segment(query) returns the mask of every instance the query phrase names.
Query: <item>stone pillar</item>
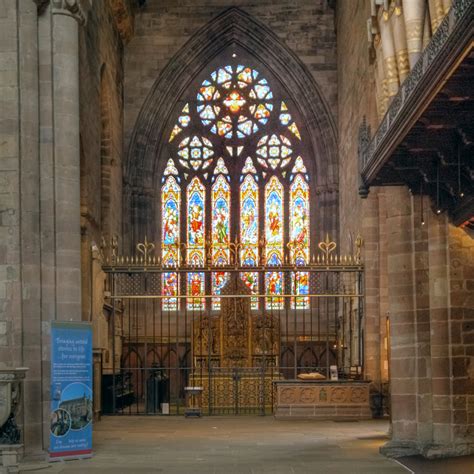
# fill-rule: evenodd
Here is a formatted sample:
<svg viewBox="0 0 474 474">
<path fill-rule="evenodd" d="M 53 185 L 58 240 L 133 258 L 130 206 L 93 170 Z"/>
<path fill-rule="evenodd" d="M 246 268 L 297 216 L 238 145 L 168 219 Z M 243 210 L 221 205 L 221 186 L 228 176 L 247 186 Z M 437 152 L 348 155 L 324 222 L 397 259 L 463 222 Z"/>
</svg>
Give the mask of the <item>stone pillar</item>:
<svg viewBox="0 0 474 474">
<path fill-rule="evenodd" d="M 425 455 L 431 458 L 434 454 L 433 450 L 438 450 L 441 446 L 448 447 L 452 442 L 452 391 L 451 378 L 452 370 L 450 314 L 449 289 L 449 270 L 447 224 L 447 216 L 430 213 L 428 221 L 429 225 L 429 286 L 430 290 L 429 297 L 431 336 L 431 379 L 433 403 L 432 407 L 433 427 L 433 445 L 424 445 Z"/>
<path fill-rule="evenodd" d="M 22 318 L 21 322 L 22 338 L 22 365 L 30 367 L 24 383 L 24 421 L 23 440 L 30 453 L 41 450 L 42 415 L 38 407 L 38 395 L 41 391 L 42 368 L 41 363 L 41 281 L 38 277 L 40 272 L 40 193 L 39 172 L 39 106 L 38 97 L 39 93 L 38 74 L 38 38 L 37 5 L 31 1 L 18 2 L 19 48 L 20 123 L 20 186 L 21 210 L 20 217 L 21 229 L 20 238 L 21 258 Z"/>
<path fill-rule="evenodd" d="M 365 325 L 364 329 L 365 341 L 365 351 L 364 372 L 365 377 L 373 382 L 372 390 L 380 391 L 380 377 L 381 373 L 380 362 L 380 285 L 379 262 L 379 211 L 378 194 L 377 190 L 373 190 L 363 204 L 362 234 L 364 238 L 364 245 L 363 249 L 366 274 L 365 275 Z"/>
<path fill-rule="evenodd" d="M 431 213 L 429 196 L 418 196 L 412 197 L 413 247 L 414 297 L 415 313 L 416 335 L 417 340 L 416 353 L 417 370 L 415 378 L 417 398 L 417 440 L 420 445 L 431 443 L 432 435 L 432 401 L 431 378 L 432 372 L 431 357 L 430 295 L 429 274 L 430 268 L 428 250 L 428 237 L 429 231 L 427 222 Z"/>
<path fill-rule="evenodd" d="M 79 124 L 79 23 L 85 23 L 85 14 L 80 2 L 68 0 L 52 0 L 52 72 L 53 109 L 54 205 L 55 227 L 54 233 L 55 245 L 56 290 L 55 313 L 56 319 L 81 320 L 81 264 L 80 255 L 81 251 L 80 230 L 80 149 Z"/>
<path fill-rule="evenodd" d="M 417 453 L 417 414 L 416 381 L 417 371 L 416 348 L 417 344 L 416 331 L 414 295 L 412 210 L 411 197 L 407 188 L 403 187 L 395 187 L 386 191 L 387 233 L 387 267 L 389 292 L 388 298 L 390 321 L 390 380 L 391 402 L 392 440 L 380 449 L 385 454 L 391 456 L 397 456 Z"/>
<path fill-rule="evenodd" d="M 30 455 L 33 441 L 40 449 L 47 450 L 49 442 L 50 388 L 50 322 L 54 320 L 81 320 L 80 205 L 80 153 L 79 130 L 79 62 L 78 27 L 85 22 L 85 13 L 81 5 L 75 0 L 54 0 L 50 2 L 41 2 L 43 8 L 38 18 L 39 106 L 40 135 L 39 140 L 40 164 L 39 168 L 41 237 L 41 306 L 42 388 L 33 394 L 36 398 L 35 409 L 39 417 L 38 402 L 41 392 L 42 408 L 41 418 L 42 436 L 37 435 L 25 446 Z"/>
</svg>

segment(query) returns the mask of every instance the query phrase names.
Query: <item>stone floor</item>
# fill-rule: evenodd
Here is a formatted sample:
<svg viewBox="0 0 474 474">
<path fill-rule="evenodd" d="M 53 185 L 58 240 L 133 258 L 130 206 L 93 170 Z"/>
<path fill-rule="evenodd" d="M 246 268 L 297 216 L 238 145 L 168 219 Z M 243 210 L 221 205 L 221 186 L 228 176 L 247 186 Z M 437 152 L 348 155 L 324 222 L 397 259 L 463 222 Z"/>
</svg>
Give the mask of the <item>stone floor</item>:
<svg viewBox="0 0 474 474">
<path fill-rule="evenodd" d="M 206 417 L 199 419 L 186 419 L 179 417 L 105 417 L 94 427 L 94 445 L 95 455 L 92 459 L 54 463 L 50 465 L 24 465 L 22 472 L 43 468 L 45 473 L 79 473 L 83 474 L 106 473 L 150 473 L 154 472 L 195 474 L 206 473 L 242 474 L 264 473 L 281 474 L 296 473 L 393 474 L 410 472 L 394 461 L 386 458 L 378 453 L 379 446 L 385 442 L 388 425 L 387 421 L 349 422 L 315 422 L 277 421 L 269 417 Z"/>
</svg>

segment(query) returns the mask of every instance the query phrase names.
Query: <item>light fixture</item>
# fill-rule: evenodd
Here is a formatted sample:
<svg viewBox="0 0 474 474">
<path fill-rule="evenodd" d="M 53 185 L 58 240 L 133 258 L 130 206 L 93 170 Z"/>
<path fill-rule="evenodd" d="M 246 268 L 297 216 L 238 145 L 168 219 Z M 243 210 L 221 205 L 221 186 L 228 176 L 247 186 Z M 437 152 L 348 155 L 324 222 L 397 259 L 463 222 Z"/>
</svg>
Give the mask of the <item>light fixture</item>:
<svg viewBox="0 0 474 474">
<path fill-rule="evenodd" d="M 424 217 L 423 198 L 423 180 L 421 180 L 420 185 L 420 209 L 421 225 L 424 226 L 425 224 Z"/>
<path fill-rule="evenodd" d="M 464 193 L 462 192 L 461 185 L 461 151 L 460 140 L 458 140 L 457 153 L 458 163 L 458 193 L 460 198 L 462 198 L 464 197 Z"/>
<path fill-rule="evenodd" d="M 440 202 L 440 163 L 438 159 L 437 166 L 437 170 L 436 189 L 436 208 L 437 206 L 436 214 L 440 215 L 439 214 L 441 213 Z"/>
</svg>

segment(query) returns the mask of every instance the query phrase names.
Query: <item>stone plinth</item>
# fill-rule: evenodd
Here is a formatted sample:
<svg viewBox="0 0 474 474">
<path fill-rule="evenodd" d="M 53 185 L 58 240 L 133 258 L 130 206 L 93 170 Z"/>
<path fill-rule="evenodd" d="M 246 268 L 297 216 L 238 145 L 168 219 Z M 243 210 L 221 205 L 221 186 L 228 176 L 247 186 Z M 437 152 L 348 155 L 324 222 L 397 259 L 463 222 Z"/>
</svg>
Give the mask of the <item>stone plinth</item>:
<svg viewBox="0 0 474 474">
<path fill-rule="evenodd" d="M 306 419 L 329 420 L 356 420 L 371 419 L 371 414 L 369 403 L 369 381 L 348 381 L 344 380 L 338 381 L 304 380 L 282 380 L 275 382 L 275 419 Z"/>
<path fill-rule="evenodd" d="M 0 457 L 1 461 L 0 468 L 0 474 L 13 474 L 19 472 L 19 459 L 23 445 L 19 444 L 5 445 L 0 445 Z"/>
</svg>

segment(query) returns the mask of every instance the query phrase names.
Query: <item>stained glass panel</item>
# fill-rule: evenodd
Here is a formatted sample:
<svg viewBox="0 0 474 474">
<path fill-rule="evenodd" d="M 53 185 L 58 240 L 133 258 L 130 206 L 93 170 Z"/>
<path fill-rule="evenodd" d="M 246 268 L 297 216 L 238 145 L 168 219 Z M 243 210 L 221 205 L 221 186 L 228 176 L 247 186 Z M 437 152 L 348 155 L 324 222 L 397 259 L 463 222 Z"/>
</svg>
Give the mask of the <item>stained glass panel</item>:
<svg viewBox="0 0 474 474">
<path fill-rule="evenodd" d="M 301 174 L 297 174 L 290 188 L 290 257 L 292 262 L 298 265 L 303 265 L 309 263 L 309 188 L 304 178 Z M 309 294 L 309 289 L 308 280 L 309 276 L 307 272 L 296 272 L 292 277 L 292 286 L 296 295 L 305 295 Z M 295 298 L 291 300 L 292 307 L 305 308 L 309 308 L 309 297 Z M 302 163 L 295 163 L 295 167 L 303 168 Z"/>
<path fill-rule="evenodd" d="M 287 106 L 286 106 L 285 102 L 281 102 L 280 113 L 279 117 L 281 125 L 287 126 L 290 131 L 300 140 L 301 140 L 301 136 L 298 128 L 295 122 L 293 120 L 292 122 L 292 117 L 288 110 Z"/>
<path fill-rule="evenodd" d="M 274 134 L 270 136 L 267 135 L 261 138 L 258 143 L 256 152 L 258 156 L 259 163 L 266 168 L 269 163 L 272 169 L 276 169 L 279 167 L 283 168 L 288 164 L 291 159 L 290 157 L 292 153 L 291 143 L 289 139 L 282 135 Z"/>
<path fill-rule="evenodd" d="M 162 240 L 162 261 L 165 266 L 174 267 L 178 264 L 179 253 L 177 245 L 179 240 L 180 208 L 181 198 L 181 190 L 176 180 L 173 176 L 169 176 L 162 188 Z M 162 295 L 172 297 L 163 299 L 163 310 L 176 310 L 178 306 L 178 276 L 176 272 L 167 272 L 162 275 Z"/>
<path fill-rule="evenodd" d="M 228 279 L 228 272 L 220 271 L 222 272 L 212 272 L 212 295 L 220 295 L 222 289 L 225 285 Z M 219 310 L 221 306 L 220 298 L 212 298 L 212 310 Z"/>
<path fill-rule="evenodd" d="M 258 252 L 258 244 L 259 236 L 258 223 L 259 219 L 258 204 L 258 187 L 254 177 L 247 173 L 241 186 L 240 193 L 240 239 L 241 245 L 240 254 L 241 266 L 257 266 L 259 257 Z M 254 293 L 258 294 L 258 274 L 251 272 L 246 272 L 242 274 L 242 279 L 252 291 Z M 252 174 L 255 170 L 251 159 L 247 158 L 244 169 Z M 252 298 L 252 309 L 258 309 L 258 300 Z"/>
<path fill-rule="evenodd" d="M 194 177 L 188 187 L 187 192 L 187 261 L 189 265 L 198 266 L 203 266 L 205 258 L 205 239 L 204 235 L 205 229 L 205 188 L 198 178 Z M 188 295 L 204 294 L 204 273 L 188 273 Z M 189 309 L 203 309 L 204 305 L 204 300 L 198 299 L 190 299 L 187 304 Z M 201 293 L 196 293 L 198 288 L 201 288 Z"/>
<path fill-rule="evenodd" d="M 177 135 L 183 130 L 181 129 L 188 127 L 188 126 L 190 122 L 191 118 L 189 114 L 189 104 L 186 104 L 183 108 L 181 113 L 179 117 L 178 118 L 178 122 L 174 127 L 170 135 L 169 142 L 172 142 Z"/>
<path fill-rule="evenodd" d="M 204 295 L 205 287 L 205 274 L 202 272 L 189 272 L 187 275 L 187 295 L 194 298 L 187 298 L 187 309 L 190 310 L 199 311 L 204 309 L 205 302 L 205 298 L 199 297 Z"/>
<path fill-rule="evenodd" d="M 283 262 L 283 240 L 284 236 L 283 221 L 283 186 L 277 177 L 273 176 L 266 185 L 265 190 L 265 223 L 266 257 L 267 265 L 279 267 Z M 266 293 L 270 295 L 275 295 L 282 294 L 283 290 L 282 272 L 266 272 L 265 279 Z M 278 309 L 283 308 L 283 298 L 277 297 L 275 298 L 268 298 L 266 304 L 267 308 Z"/>
<path fill-rule="evenodd" d="M 230 264 L 230 250 L 229 246 L 230 240 L 230 187 L 226 179 L 223 175 L 219 175 L 212 187 L 212 200 L 211 204 L 212 210 L 212 264 L 218 266 Z M 220 294 L 220 290 L 224 285 L 227 276 L 225 272 L 215 272 L 213 276 L 212 286 L 213 294 Z M 220 298 L 212 298 L 212 309 L 220 309 Z"/>
<path fill-rule="evenodd" d="M 198 170 L 202 167 L 204 169 L 212 163 L 212 158 L 214 154 L 212 143 L 206 138 L 195 135 L 192 137 L 187 137 L 180 142 L 177 154 L 179 155 L 181 164 L 186 167 L 190 165 L 194 170 Z"/>
</svg>

